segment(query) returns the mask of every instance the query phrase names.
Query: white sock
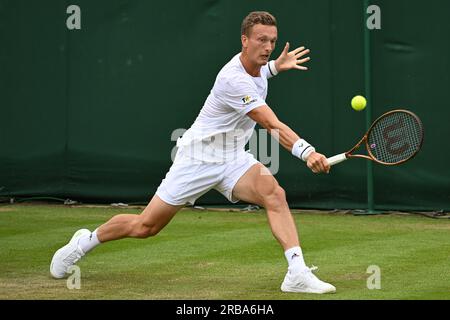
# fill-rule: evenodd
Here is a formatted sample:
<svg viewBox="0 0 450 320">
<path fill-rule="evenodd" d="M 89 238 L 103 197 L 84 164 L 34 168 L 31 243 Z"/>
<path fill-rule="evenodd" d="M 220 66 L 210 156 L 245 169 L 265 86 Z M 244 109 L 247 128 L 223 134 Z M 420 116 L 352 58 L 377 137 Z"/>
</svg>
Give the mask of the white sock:
<svg viewBox="0 0 450 320">
<path fill-rule="evenodd" d="M 98 228 L 97 228 L 90 234 L 85 235 L 80 238 L 78 243 L 79 247 L 83 250 L 84 254 L 90 251 L 100 244 L 100 242 L 97 237 L 97 232 Z"/>
<path fill-rule="evenodd" d="M 289 249 L 285 251 L 285 256 L 288 262 L 289 266 L 288 268 L 289 272 L 293 273 L 294 274 L 299 272 L 307 268 L 306 264 L 305 264 L 301 248 L 297 246 Z"/>
</svg>

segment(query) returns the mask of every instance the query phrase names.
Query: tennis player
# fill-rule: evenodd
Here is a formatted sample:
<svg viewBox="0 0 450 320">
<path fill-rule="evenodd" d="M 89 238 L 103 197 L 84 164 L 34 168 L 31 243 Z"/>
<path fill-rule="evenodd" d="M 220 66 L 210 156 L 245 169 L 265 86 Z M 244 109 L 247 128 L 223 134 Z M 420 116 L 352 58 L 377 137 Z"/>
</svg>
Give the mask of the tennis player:
<svg viewBox="0 0 450 320">
<path fill-rule="evenodd" d="M 50 271 L 53 278 L 64 278 L 68 268 L 97 246 L 103 243 L 128 237 L 145 238 L 158 234 L 182 207 L 195 201 L 211 189 L 216 189 L 231 202 L 243 201 L 261 206 L 266 209 L 272 233 L 283 249 L 288 263 L 288 269 L 280 290 L 287 292 L 325 293 L 335 292 L 335 287 L 318 279 L 304 261 L 295 223 L 286 199 L 285 192 L 268 169 L 254 158 L 252 154 L 244 150 L 257 122 L 266 129 L 286 149 L 305 163 L 315 173 L 328 173 L 330 169 L 325 156 L 315 151 L 314 147 L 298 135 L 278 118 L 265 101 L 268 89 L 268 80 L 281 72 L 289 70 L 308 70 L 303 64 L 309 60 L 309 50 L 301 47 L 289 52 L 289 42 L 276 60 L 269 60 L 277 40 L 277 21 L 269 12 L 252 12 L 242 21 L 241 32 L 242 51 L 229 61 L 220 71 L 212 89 L 194 123 L 177 142 L 178 149 L 174 162 L 148 205 L 141 214 L 119 214 L 92 232 L 86 229 L 78 230 L 67 245 L 56 251 L 51 262 Z"/>
</svg>

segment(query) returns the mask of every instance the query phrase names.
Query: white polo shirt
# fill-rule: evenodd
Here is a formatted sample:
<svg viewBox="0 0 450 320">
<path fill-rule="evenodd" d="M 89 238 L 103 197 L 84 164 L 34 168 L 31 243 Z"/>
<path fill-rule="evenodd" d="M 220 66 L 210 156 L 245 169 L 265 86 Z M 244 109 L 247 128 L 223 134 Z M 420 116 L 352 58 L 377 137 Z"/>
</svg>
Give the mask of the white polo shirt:
<svg viewBox="0 0 450 320">
<path fill-rule="evenodd" d="M 272 76 L 267 65 L 262 66 L 259 77 L 253 77 L 246 72 L 240 60 L 241 52 L 232 58 L 221 70 L 218 74 L 215 83 L 198 116 L 193 124 L 176 143 L 183 153 L 191 158 L 207 162 L 224 162 L 236 159 L 245 153 L 245 147 L 253 132 L 256 122 L 246 115 L 250 111 L 260 106 L 266 105 L 266 99 L 268 87 L 268 79 Z"/>
</svg>

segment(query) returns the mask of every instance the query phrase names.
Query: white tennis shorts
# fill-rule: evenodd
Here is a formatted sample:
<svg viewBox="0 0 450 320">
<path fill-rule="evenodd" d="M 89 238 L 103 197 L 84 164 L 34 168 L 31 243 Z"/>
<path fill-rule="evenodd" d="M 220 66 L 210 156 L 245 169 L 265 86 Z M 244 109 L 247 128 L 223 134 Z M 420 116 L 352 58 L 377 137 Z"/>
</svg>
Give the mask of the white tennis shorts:
<svg viewBox="0 0 450 320">
<path fill-rule="evenodd" d="M 173 164 L 155 193 L 165 202 L 172 205 L 177 205 L 194 204 L 196 200 L 210 190 L 215 189 L 225 196 L 230 202 L 235 203 L 240 200 L 233 197 L 232 192 L 234 187 L 238 181 L 252 166 L 258 162 L 251 153 L 246 152 L 233 161 L 218 163 L 205 162 L 193 159 L 183 154 L 182 150 L 178 150 Z"/>
</svg>

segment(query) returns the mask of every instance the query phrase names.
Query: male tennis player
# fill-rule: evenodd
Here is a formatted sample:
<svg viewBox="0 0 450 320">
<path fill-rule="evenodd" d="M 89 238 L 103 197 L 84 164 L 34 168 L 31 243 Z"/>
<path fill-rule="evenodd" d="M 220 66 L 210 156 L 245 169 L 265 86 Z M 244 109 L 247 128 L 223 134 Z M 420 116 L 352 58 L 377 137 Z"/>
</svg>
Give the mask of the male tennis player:
<svg viewBox="0 0 450 320">
<path fill-rule="evenodd" d="M 67 245 L 55 252 L 49 269 L 54 278 L 64 278 L 68 268 L 99 244 L 127 237 L 144 238 L 155 235 L 164 228 L 179 210 L 187 204 L 192 204 L 201 196 L 211 189 L 219 190 L 230 202 L 244 201 L 262 206 L 266 209 L 272 233 L 284 250 L 288 265 L 288 270 L 280 289 L 286 292 L 326 293 L 336 291 L 335 287 L 318 279 L 305 264 L 294 220 L 290 212 L 284 191 L 266 168 L 244 149 L 257 123 L 269 131 L 283 147 L 305 162 L 314 173 L 328 172 L 330 168 L 324 155 L 317 152 L 312 146 L 279 120 L 265 101 L 268 88 L 268 79 L 280 72 L 292 69 L 307 70 L 302 64 L 308 61 L 309 50 L 301 47 L 289 52 L 288 42 L 278 59 L 269 61 L 277 40 L 277 29 L 275 17 L 266 12 L 252 12 L 243 21 L 241 31 L 242 51 L 231 59 L 220 71 L 213 87 L 194 123 L 177 142 L 178 150 L 173 164 L 148 205 L 140 215 L 128 214 L 117 215 L 91 233 L 88 229 L 78 230 Z"/>
</svg>

